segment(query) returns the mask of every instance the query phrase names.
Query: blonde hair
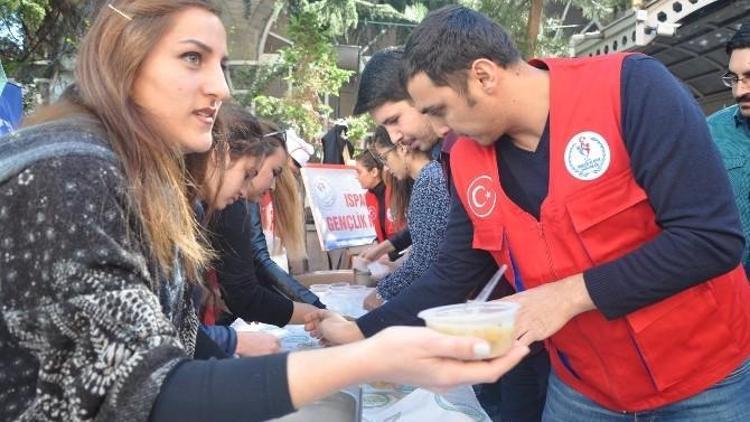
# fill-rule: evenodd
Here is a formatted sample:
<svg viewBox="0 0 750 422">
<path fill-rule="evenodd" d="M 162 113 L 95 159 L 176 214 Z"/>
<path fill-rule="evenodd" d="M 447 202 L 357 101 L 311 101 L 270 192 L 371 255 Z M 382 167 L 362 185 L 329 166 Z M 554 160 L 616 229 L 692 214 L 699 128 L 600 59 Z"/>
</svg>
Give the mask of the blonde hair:
<svg viewBox="0 0 750 422">
<path fill-rule="evenodd" d="M 283 245 L 286 249 L 290 259 L 297 260 L 306 257 L 304 210 L 298 181 L 287 161 L 277 179 L 275 189 L 271 192 L 275 220 L 274 229 L 275 234 L 280 238 Z"/>
<path fill-rule="evenodd" d="M 141 223 L 142 235 L 164 276 L 170 274 L 174 268 L 178 250 L 180 260 L 190 280 L 199 280 L 199 274 L 211 260 L 212 254 L 206 247 L 187 196 L 188 179 L 182 150 L 174 141 L 163 137 L 145 111 L 134 102 L 130 95 L 142 63 L 171 26 L 174 14 L 191 7 L 200 8 L 218 15 L 219 11 L 206 0 L 115 0 L 110 3 L 113 7 L 103 7 L 84 39 L 78 52 L 75 74 L 77 93 L 75 101 L 63 101 L 42 113 L 35 121 L 57 119 L 84 110 L 93 115 L 100 121 L 114 150 L 121 161 L 128 183 L 129 198 L 133 205 L 131 209 Z"/>
</svg>

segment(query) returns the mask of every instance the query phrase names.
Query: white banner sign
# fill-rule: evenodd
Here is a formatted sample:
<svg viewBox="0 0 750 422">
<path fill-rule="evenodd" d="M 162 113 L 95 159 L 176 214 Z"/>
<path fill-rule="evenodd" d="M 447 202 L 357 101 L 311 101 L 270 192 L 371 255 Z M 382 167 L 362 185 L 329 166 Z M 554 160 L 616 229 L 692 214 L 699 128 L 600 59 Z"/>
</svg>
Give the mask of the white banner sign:
<svg viewBox="0 0 750 422">
<path fill-rule="evenodd" d="M 372 224 L 365 198 L 366 190 L 362 189 L 357 180 L 355 171 L 352 166 L 312 164 L 301 167 L 301 173 L 307 196 L 314 219 L 321 247 L 325 251 L 341 248 L 371 244 L 376 237 L 375 230 Z"/>
</svg>

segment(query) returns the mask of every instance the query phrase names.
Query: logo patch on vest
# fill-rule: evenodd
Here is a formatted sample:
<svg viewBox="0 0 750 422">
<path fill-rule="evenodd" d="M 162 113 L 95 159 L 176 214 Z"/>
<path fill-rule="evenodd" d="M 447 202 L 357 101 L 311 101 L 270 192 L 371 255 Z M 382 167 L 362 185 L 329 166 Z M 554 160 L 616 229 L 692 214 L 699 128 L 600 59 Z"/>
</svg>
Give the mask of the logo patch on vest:
<svg viewBox="0 0 750 422">
<path fill-rule="evenodd" d="M 473 179 L 469 186 L 467 193 L 468 203 L 471 210 L 477 217 L 483 218 L 489 216 L 494 210 L 497 198 L 496 194 L 492 188 L 492 180 L 490 176 L 486 175 L 480 175 Z"/>
<path fill-rule="evenodd" d="M 588 181 L 595 180 L 605 173 L 609 166 L 611 157 L 608 143 L 601 135 L 595 132 L 585 131 L 574 135 L 569 141 L 565 150 L 564 157 L 566 168 L 571 175 L 579 180 Z"/>
</svg>

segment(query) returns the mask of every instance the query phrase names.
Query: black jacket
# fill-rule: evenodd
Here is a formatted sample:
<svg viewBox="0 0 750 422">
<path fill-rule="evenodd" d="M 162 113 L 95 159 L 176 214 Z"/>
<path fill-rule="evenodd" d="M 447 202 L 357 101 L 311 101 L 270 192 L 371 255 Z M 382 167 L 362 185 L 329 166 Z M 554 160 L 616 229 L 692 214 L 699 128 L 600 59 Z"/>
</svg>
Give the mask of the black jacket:
<svg viewBox="0 0 750 422">
<path fill-rule="evenodd" d="M 311 304 L 319 308 L 325 308 L 317 296 L 298 281 L 280 268 L 271 258 L 268 250 L 260 216 L 260 206 L 256 203 L 249 203 L 251 245 L 254 252 L 254 258 L 256 269 L 256 274 L 261 284 L 262 285 L 275 291 L 295 301 Z"/>
<path fill-rule="evenodd" d="M 354 153 L 354 148 L 350 141 L 344 137 L 348 129 L 345 125 L 335 125 L 321 139 L 323 146 L 323 163 L 330 164 L 344 164 L 343 152 L 345 148 L 347 149 L 350 157 L 352 157 Z"/>
</svg>

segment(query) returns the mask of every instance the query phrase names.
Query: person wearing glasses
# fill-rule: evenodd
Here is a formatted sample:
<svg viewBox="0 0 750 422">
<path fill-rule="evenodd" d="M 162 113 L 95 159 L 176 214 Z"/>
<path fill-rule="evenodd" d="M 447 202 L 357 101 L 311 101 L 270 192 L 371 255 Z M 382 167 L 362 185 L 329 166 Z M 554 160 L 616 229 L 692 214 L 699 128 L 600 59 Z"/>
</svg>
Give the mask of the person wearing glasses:
<svg viewBox="0 0 750 422">
<path fill-rule="evenodd" d="M 337 342 L 354 341 L 419 310 L 441 304 L 436 291 L 454 292 L 467 291 L 502 265 L 507 265 L 506 279 L 518 292 L 502 299 L 520 304 L 516 327 L 518 339 L 527 345 L 544 339 L 552 365 L 542 421 L 578 422 L 642 420 L 746 422 L 750 407 L 750 286 L 740 264 L 744 240 L 731 187 L 701 110 L 689 92 L 655 59 L 639 54 L 612 54 L 588 58 L 554 58 L 525 61 L 506 30 L 483 14 L 462 6 L 447 6 L 429 13 L 411 33 L 404 50 L 404 80 L 413 103 L 440 133 L 451 130 L 460 136 L 450 152 L 454 192 L 444 245 L 434 265 L 405 292 L 354 322 L 329 319 L 323 311 L 307 325 L 325 338 Z"/>
<path fill-rule="evenodd" d="M 384 170 L 389 172 L 399 181 L 413 179 L 414 183 L 406 213 L 407 226 L 412 236 L 412 248 L 403 265 L 377 283 L 377 288 L 365 299 L 364 306 L 368 311 L 374 309 L 396 296 L 424 274 L 434 261 L 444 237 L 450 200 L 443 172 L 439 162 L 432 160 L 429 152 L 414 149 L 402 144 L 393 144 L 387 131 L 383 126 L 378 126 L 373 134 L 370 148 L 373 158 L 380 163 Z"/>
<path fill-rule="evenodd" d="M 728 71 L 720 78 L 726 87 L 731 88 L 732 94 L 737 103 L 713 114 L 707 120 L 709 128 L 723 160 L 733 188 L 743 227 L 745 238 L 750 240 L 750 22 L 745 22 L 734 35 L 726 45 L 726 51 L 729 57 Z M 746 242 L 743 254 L 743 264 L 746 272 L 750 273 L 750 242 Z"/>
<path fill-rule="evenodd" d="M 295 179 L 289 168 L 284 132 L 262 121 L 235 104 L 224 104 L 219 113 L 216 134 L 217 143 L 209 153 L 191 155 L 188 160 L 188 168 L 195 179 L 203 181 L 194 193 L 199 202 L 201 218 L 206 228 L 211 245 L 217 256 L 208 277 L 212 285 L 201 314 L 202 320 L 211 336 L 227 354 L 254 355 L 278 351 L 278 342 L 261 333 L 235 333 L 229 329 L 227 335 L 222 334 L 221 327 L 212 326 L 222 318 L 221 312 L 225 305 L 232 318 L 240 318 L 249 322 L 256 321 L 281 326 L 291 323 L 302 323 L 305 314 L 324 306 L 314 297 L 313 304 L 291 300 L 270 289 L 260 279 L 269 277 L 267 269 L 261 273 L 264 264 L 259 265 L 259 254 L 268 254 L 262 230 L 258 225 L 257 204 L 264 195 L 271 193 L 274 199 L 278 232 L 302 233 L 302 206 Z M 297 256 L 304 252 L 304 245 L 299 236 L 288 234 L 282 238 L 297 240 L 286 244 Z"/>
</svg>

